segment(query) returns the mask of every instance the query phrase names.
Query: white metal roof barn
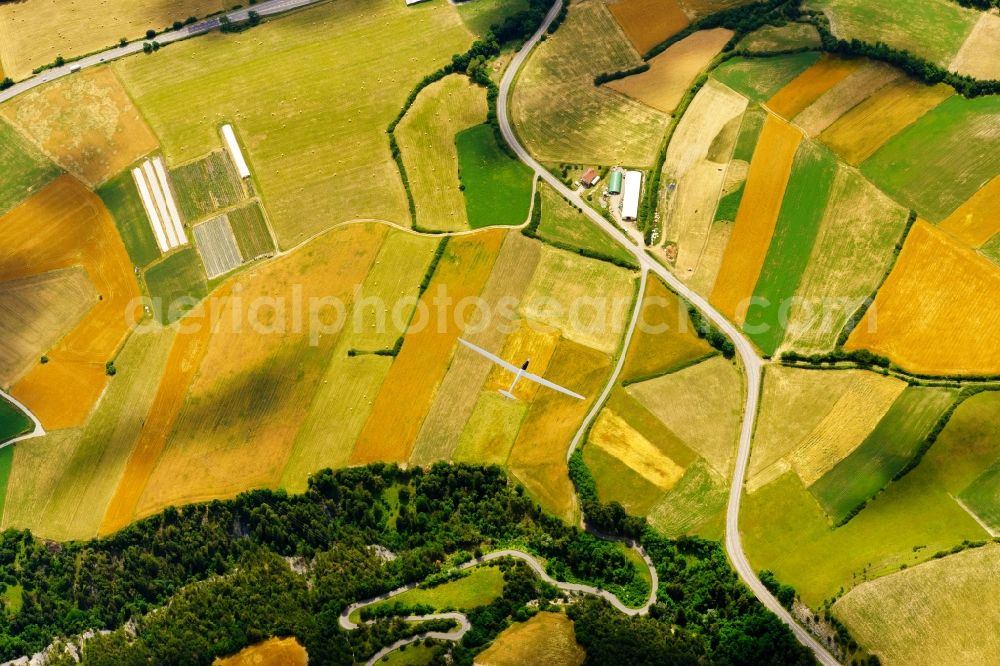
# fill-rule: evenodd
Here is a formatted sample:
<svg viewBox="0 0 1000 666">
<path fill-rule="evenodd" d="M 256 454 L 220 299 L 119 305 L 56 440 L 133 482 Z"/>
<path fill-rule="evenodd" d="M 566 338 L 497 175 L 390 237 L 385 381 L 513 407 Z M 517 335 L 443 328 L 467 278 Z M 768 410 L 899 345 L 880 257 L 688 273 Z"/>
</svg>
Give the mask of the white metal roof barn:
<svg viewBox="0 0 1000 666">
<path fill-rule="evenodd" d="M 642 174 L 638 171 L 625 171 L 624 178 L 622 196 L 622 219 L 627 220 L 635 220 L 637 216 L 641 188 Z"/>
</svg>

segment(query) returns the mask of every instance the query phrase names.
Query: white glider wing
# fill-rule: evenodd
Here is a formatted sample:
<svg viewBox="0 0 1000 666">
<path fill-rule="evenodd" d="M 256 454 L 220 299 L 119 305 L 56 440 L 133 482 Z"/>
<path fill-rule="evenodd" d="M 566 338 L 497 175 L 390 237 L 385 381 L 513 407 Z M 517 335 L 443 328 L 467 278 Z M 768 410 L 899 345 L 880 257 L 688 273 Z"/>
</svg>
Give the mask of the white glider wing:
<svg viewBox="0 0 1000 666">
<path fill-rule="evenodd" d="M 526 379 L 571 397 L 582 400 L 586 398 L 583 396 L 541 377 L 528 372 L 506 361 L 486 350 L 459 337 L 459 342 L 470 349 L 509 371 L 519 375 L 519 377 Z"/>
</svg>

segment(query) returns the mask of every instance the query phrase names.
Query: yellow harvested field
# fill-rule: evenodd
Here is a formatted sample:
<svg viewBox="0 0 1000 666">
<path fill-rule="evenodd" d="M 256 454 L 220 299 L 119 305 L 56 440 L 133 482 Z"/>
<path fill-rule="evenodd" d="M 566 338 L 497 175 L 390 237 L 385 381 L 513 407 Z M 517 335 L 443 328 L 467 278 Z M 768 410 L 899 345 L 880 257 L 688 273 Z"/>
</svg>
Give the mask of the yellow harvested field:
<svg viewBox="0 0 1000 666">
<path fill-rule="evenodd" d="M 704 458 L 715 471 L 728 478 L 735 451 L 742 410 L 742 380 L 738 371 L 731 362 L 717 356 L 698 364 L 653 380 L 633 385 L 626 389 L 627 393 L 636 399 L 692 449 Z"/>
<path fill-rule="evenodd" d="M 330 361 L 311 403 L 309 413 L 296 437 L 293 449 L 282 475 L 281 486 L 293 492 L 305 491 L 309 474 L 326 467 L 342 467 L 347 464 L 355 442 L 367 419 L 375 397 L 392 364 L 392 357 L 372 354 L 348 355 L 350 349 L 370 351 L 391 348 L 403 333 L 421 279 L 425 275 L 438 241 L 394 230 L 386 238 L 354 301 L 348 325 L 330 356 Z"/>
<path fill-rule="evenodd" d="M 1000 176 L 996 176 L 975 194 L 937 226 L 974 248 L 978 248 L 1000 231 L 1000 217 L 997 213 L 1000 208 Z"/>
<path fill-rule="evenodd" d="M 652 484 L 664 491 L 671 489 L 684 474 L 684 469 L 660 451 L 659 448 L 634 429 L 622 418 L 606 408 L 600 413 L 589 435 L 589 444 L 595 445 L 626 465 Z"/>
<path fill-rule="evenodd" d="M 710 78 L 700 90 L 679 122 L 669 145 L 662 175 L 665 182 L 677 182 L 672 194 L 663 188 L 659 205 L 665 228 L 664 239 L 677 245 L 675 272 L 683 281 L 692 278 L 706 249 L 718 201 L 728 175 L 728 165 L 739 131 L 742 115 L 747 106 L 747 99 Z"/>
<path fill-rule="evenodd" d="M 38 361 L 41 355 L 73 328 L 97 301 L 97 294 L 82 267 L 55 270 L 41 275 L 16 279 L 0 283 L 0 386 L 7 387 Z"/>
<path fill-rule="evenodd" d="M 57 0 L 33 0 L 29 3 L 0 3 L 0 59 L 8 76 L 18 80 L 29 76 L 34 68 L 51 63 L 60 55 L 68 58 L 101 50 L 117 44 L 120 38 L 136 39 L 144 35 L 147 29 L 161 30 L 166 26 L 192 15 L 202 17 L 225 8 L 221 0 L 165 0 L 153 3 L 134 2 L 126 0 L 68 3 Z"/>
<path fill-rule="evenodd" d="M 446 373 L 457 339 L 464 330 L 456 305 L 464 299 L 479 296 L 491 273 L 505 234 L 502 230 L 452 238 L 422 299 L 410 328 L 406 333 L 401 351 L 394 361 L 373 403 L 372 409 L 356 443 L 350 459 L 351 464 L 363 464 L 376 461 L 401 462 L 408 460 L 412 452 L 423 421 L 432 404 L 436 392 Z M 440 289 L 445 289 L 451 303 L 439 307 L 434 303 Z"/>
<path fill-rule="evenodd" d="M 519 76 L 511 101 L 511 116 L 521 140 L 536 159 L 545 162 L 587 162 L 601 164 L 626 164 L 638 167 L 652 165 L 669 118 L 657 110 L 618 94 L 604 86 L 593 86 L 594 77 L 600 73 L 628 69 L 640 65 L 643 61 L 618 26 L 603 0 L 578 0 L 570 4 L 565 21 L 532 52 Z"/>
<path fill-rule="evenodd" d="M 1000 49 L 1000 16 L 993 12 L 983 12 L 975 24 L 952 63 L 950 69 L 958 73 L 981 79 L 991 80 L 1000 79 L 1000 58 L 998 58 L 998 49 Z"/>
<path fill-rule="evenodd" d="M 423 89 L 396 129 L 396 134 L 416 208 L 417 222 L 421 228 L 450 231 L 468 228 L 465 199 L 460 187 L 458 172 L 459 168 L 455 137 L 458 132 L 486 121 L 487 109 L 485 89 L 471 82 L 468 77 L 456 74 L 447 77 Z"/>
<path fill-rule="evenodd" d="M 102 67 L 79 72 L 23 94 L 3 106 L 3 115 L 8 120 L 55 162 L 89 185 L 95 186 L 115 175 L 139 158 L 156 149 L 159 143 L 110 68 Z"/>
<path fill-rule="evenodd" d="M 867 61 L 847 76 L 839 81 L 812 103 L 794 117 L 794 123 L 798 126 L 810 137 L 818 135 L 844 114 L 878 90 L 901 77 L 903 73 L 894 67 L 877 61 Z"/>
<path fill-rule="evenodd" d="M 293 637 L 287 638 L 272 638 L 248 647 L 231 656 L 223 658 L 216 658 L 213 662 L 213 666 L 306 666 L 308 662 L 308 655 L 306 649 Z"/>
<path fill-rule="evenodd" d="M 105 362 L 110 361 L 130 330 L 129 320 L 138 321 L 142 310 L 133 302 L 140 294 L 129 257 L 108 212 L 99 198 L 74 178 L 65 176 L 56 180 L 22 204 L 0 218 L 0 247 L 4 247 L 4 256 L 0 261 L 0 281 L 27 277 L 71 266 L 83 265 L 100 299 L 71 331 L 48 352 L 49 363 L 36 365 L 12 388 L 12 394 L 27 405 L 49 430 L 77 426 L 84 422 L 106 383 Z"/>
<path fill-rule="evenodd" d="M 868 349 L 887 356 L 910 372 L 929 374 L 1000 374 L 1000 272 L 994 264 L 927 222 L 918 219 L 909 235 L 892 272 L 865 316 L 855 329 L 845 345 L 847 349 Z"/>
<path fill-rule="evenodd" d="M 709 297 L 714 288 L 717 278 L 733 228 L 733 222 L 722 220 L 713 222 L 706 243 L 697 268 L 692 277 L 687 281 L 690 287 L 705 298 Z"/>
<path fill-rule="evenodd" d="M 110 534 L 128 525 L 135 517 L 137 504 L 160 457 L 182 406 L 189 387 L 204 357 L 212 330 L 207 305 L 203 302 L 191 311 L 177 324 L 178 329 L 148 416 L 125 466 L 124 471 L 99 528 L 99 535 Z M 229 292 L 225 285 L 212 296 L 225 299 Z"/>
<path fill-rule="evenodd" d="M 854 381 L 806 436 L 800 440 L 788 457 L 788 461 L 798 474 L 805 486 L 811 485 L 864 441 L 906 386 L 901 380 L 872 373 L 863 373 L 853 376 Z"/>
<path fill-rule="evenodd" d="M 479 391 L 491 370 L 492 366 L 472 350 L 459 345 L 455 349 L 449 368 L 420 430 L 410 461 L 415 464 L 426 464 L 436 460 L 448 460 L 458 444 L 464 427 L 476 410 Z M 474 328 L 467 329 L 462 336 L 485 349 L 496 350 L 501 348 L 507 333 L 518 328 L 516 307 L 533 275 L 541 255 L 541 244 L 518 233 L 509 233 L 504 240 L 491 274 L 479 298 L 490 308 L 493 316 Z M 507 435 L 512 443 L 517 429 Z"/>
<path fill-rule="evenodd" d="M 725 314 L 737 323 L 742 324 L 768 250 L 795 155 L 802 136 L 798 130 L 775 116 L 768 114 L 752 159 L 743 197 L 710 300 Z"/>
<path fill-rule="evenodd" d="M 526 622 L 513 624 L 499 635 L 488 649 L 476 656 L 475 663 L 480 666 L 521 666 L 528 663 L 543 664 L 547 666 L 580 666 L 586 657 L 582 647 L 577 643 L 572 621 L 563 614 L 550 612 L 540 612 Z"/>
<path fill-rule="evenodd" d="M 824 93 L 856 71 L 864 62 L 861 58 L 847 59 L 838 56 L 824 55 L 820 60 L 799 75 L 768 100 L 767 105 L 772 111 L 786 118 L 791 119 L 815 101 Z"/>
<path fill-rule="evenodd" d="M 696 32 L 674 44 L 651 60 L 649 70 L 629 77 L 608 83 L 608 87 L 665 113 L 672 113 L 698 74 L 704 70 L 733 35 L 732 31 L 722 28 L 717 28 Z"/>
<path fill-rule="evenodd" d="M 513 475 L 521 482 L 544 509 L 569 522 L 573 522 L 577 514 L 575 493 L 568 476 L 566 454 L 575 432 L 606 382 L 611 369 L 611 359 L 604 354 L 564 338 L 559 344 L 548 365 L 545 378 L 585 396 L 586 400 L 578 400 L 548 389 L 540 389 L 525 418 L 510 454 L 508 466 Z"/>
<path fill-rule="evenodd" d="M 863 382 L 868 373 L 861 370 L 834 371 L 798 369 L 775 364 L 767 367 L 764 376 L 761 404 L 757 417 L 747 478 L 747 484 L 751 492 L 788 469 L 788 465 L 782 460 L 790 454 L 803 439 L 811 433 L 834 407 L 838 400 L 854 386 Z"/>
<path fill-rule="evenodd" d="M 521 312 L 524 317 L 558 328 L 566 338 L 609 354 L 614 352 L 620 344 L 634 296 L 633 277 L 629 271 L 600 260 L 587 258 L 546 245 L 542 249 L 541 257 L 531 282 L 524 295 Z"/>
<path fill-rule="evenodd" d="M 942 558 L 930 560 L 915 567 L 863 583 L 853 588 L 833 606 L 834 615 L 845 624 L 860 644 L 875 652 L 884 664 L 992 664 L 1000 652 L 1000 633 L 989 629 L 1000 625 L 1000 606 L 993 602 L 1000 594 L 1000 545 L 989 544 Z"/>
<path fill-rule="evenodd" d="M 505 465 L 529 405 L 522 401 L 512 401 L 496 392 L 482 392 L 479 397 L 458 441 L 451 458 L 455 462 Z"/>
<path fill-rule="evenodd" d="M 276 261 L 260 264 L 230 280 L 233 297 L 209 302 L 218 309 L 218 320 L 201 364 L 163 452 L 140 498 L 136 514 L 141 517 L 155 513 L 169 505 L 228 498 L 250 488 L 277 486 L 345 322 L 338 307 L 313 308 L 313 302 L 339 302 L 349 311 L 354 291 L 369 270 L 389 229 L 383 225 L 347 225 L 328 233 Z M 296 322 L 295 302 L 303 308 L 302 322 Z"/>
<path fill-rule="evenodd" d="M 640 310 L 640 318 L 628 349 L 621 375 L 623 379 L 639 378 L 672 369 L 678 365 L 711 353 L 713 349 L 705 340 L 697 336 L 684 301 L 657 278 L 648 279 Z"/>
<path fill-rule="evenodd" d="M 642 54 L 686 27 L 690 22 L 675 0 L 618 0 L 608 4 L 608 8 L 637 51 Z"/>
<path fill-rule="evenodd" d="M 831 147 L 847 162 L 856 166 L 872 155 L 892 137 L 953 94 L 955 90 L 944 84 L 929 86 L 904 77 L 887 85 L 846 113 L 819 135 L 821 141 Z"/>
<path fill-rule="evenodd" d="M 531 360 L 530 371 L 543 376 L 560 339 L 560 334 L 558 330 L 548 326 L 523 319 L 517 329 L 508 336 L 500 356 L 519 366 L 525 360 Z M 490 371 L 482 390 L 489 392 L 495 392 L 501 389 L 507 390 L 515 377 L 510 371 L 494 365 Z M 533 382 L 521 381 L 515 386 L 513 393 L 519 400 L 531 402 L 541 387 Z"/>
</svg>

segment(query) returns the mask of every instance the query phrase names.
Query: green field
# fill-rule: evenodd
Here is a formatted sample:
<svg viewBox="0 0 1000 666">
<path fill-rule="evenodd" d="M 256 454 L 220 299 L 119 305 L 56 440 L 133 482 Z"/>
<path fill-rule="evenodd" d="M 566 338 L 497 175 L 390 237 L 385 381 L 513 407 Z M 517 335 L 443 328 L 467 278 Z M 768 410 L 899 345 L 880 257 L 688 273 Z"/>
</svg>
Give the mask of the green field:
<svg viewBox="0 0 1000 666">
<path fill-rule="evenodd" d="M 992 237 L 983 245 L 979 249 L 980 253 L 984 255 L 994 263 L 1000 266 L 1000 233 Z"/>
<path fill-rule="evenodd" d="M 849 318 L 880 283 L 894 260 L 894 246 L 900 241 L 909 213 L 864 178 L 854 169 L 841 165 L 838 169 L 811 257 L 800 281 L 795 303 L 789 313 L 784 347 L 805 353 L 821 353 L 834 349 L 838 335 Z"/>
<path fill-rule="evenodd" d="M 253 202 L 241 208 L 229 211 L 227 216 L 242 256 L 246 262 L 274 252 L 275 247 L 262 210 L 258 202 Z"/>
<path fill-rule="evenodd" d="M 6 497 L 9 478 L 13 461 L 14 445 L 0 448 L 0 518 L 3 515 L 4 505 Z"/>
<path fill-rule="evenodd" d="M 418 643 L 405 646 L 386 655 L 379 663 L 382 666 L 424 666 L 430 663 L 433 658 L 441 649 L 436 646 L 428 646 Z M 465 3 L 468 4 L 477 4 L 475 3 Z"/>
<path fill-rule="evenodd" d="M 605 503 L 616 502 L 620 503 L 630 515 L 642 516 L 648 514 L 650 510 L 663 496 L 664 492 L 617 458 L 595 445 L 590 445 L 583 448 L 583 458 L 595 481 L 600 501 Z"/>
<path fill-rule="evenodd" d="M 953 498 L 1000 457 L 1000 393 L 990 392 L 971 397 L 958 407 L 950 422 L 915 469 L 885 489 L 845 526 L 834 529 L 813 495 L 806 490 L 793 472 L 745 497 L 740 522 L 747 552 L 755 569 L 771 569 L 779 579 L 795 587 L 806 604 L 816 609 L 824 599 L 873 577 L 896 571 L 901 564 L 913 565 L 966 540 L 981 540 L 989 536 Z"/>
<path fill-rule="evenodd" d="M 566 19 L 555 33 L 546 37 L 531 54 L 521 71 L 511 99 L 511 116 L 520 139 L 535 158 L 543 162 L 622 164 L 639 167 L 652 166 L 669 119 L 667 115 L 602 86 L 597 88 L 592 83 L 597 74 L 639 66 L 642 62 L 602 0 L 578 0 L 570 4 Z"/>
<path fill-rule="evenodd" d="M 876 427 L 861 444 L 809 488 L 826 512 L 835 523 L 845 519 L 851 511 L 877 494 L 910 462 L 934 425 L 956 397 L 955 391 L 948 389 L 916 387 L 908 387 L 895 401 Z"/>
<path fill-rule="evenodd" d="M 823 11 L 829 16 L 834 34 L 840 39 L 856 39 L 871 43 L 881 41 L 893 47 L 906 50 L 916 55 L 947 67 L 969 33 L 978 16 L 978 12 L 964 8 L 952 0 L 921 0 L 917 2 L 905 2 L 898 0 L 807 0 L 805 8 Z"/>
<path fill-rule="evenodd" d="M 85 427 L 75 432 L 75 444 L 71 455 L 61 456 L 53 466 L 58 473 L 57 480 L 44 500 L 33 504 L 22 502 L 23 498 L 31 496 L 24 479 L 10 485 L 11 501 L 22 507 L 30 507 L 30 513 L 15 524 L 32 529 L 52 539 L 75 539 L 95 537 L 153 401 L 174 339 L 171 329 L 157 329 L 151 332 L 137 332 L 132 335 L 116 359 L 117 374 L 111 380 L 105 394 Z"/>
<path fill-rule="evenodd" d="M 959 497 L 975 514 L 995 531 L 1000 531 L 1000 457 L 996 462 L 960 493 Z"/>
<path fill-rule="evenodd" d="M 225 121 L 234 125 L 282 248 L 289 248 L 336 224 L 356 219 L 380 219 L 408 225 L 407 199 L 384 131 L 419 80 L 467 49 L 473 39 L 454 6 L 441 1 L 408 7 L 397 0 L 337 0 L 272 18 L 252 30 L 237 34 L 212 33 L 178 43 L 149 57 L 124 58 L 112 65 L 159 139 L 169 163 L 181 164 L 221 148 L 218 126 Z"/>
<path fill-rule="evenodd" d="M 784 196 L 772 239 L 754 291 L 755 302 L 748 309 L 743 329 L 766 355 L 772 355 L 783 340 L 786 326 L 785 313 L 807 267 L 814 244 L 821 225 L 837 166 L 835 157 L 828 149 L 804 140 L 798 149 Z"/>
<path fill-rule="evenodd" d="M 5 213 L 56 177 L 60 172 L 57 166 L 47 159 L 41 153 L 18 134 L 7 122 L 0 120 L 0 165 L 3 165 L 3 176 L 0 180 L 0 214 Z"/>
<path fill-rule="evenodd" d="M 457 146 L 460 178 L 465 198 L 467 215 L 470 227 L 475 228 L 497 225 L 519 225 L 526 222 L 531 203 L 532 183 L 532 172 L 528 167 L 503 151 L 497 143 L 492 125 L 482 124 L 457 133 L 455 140 Z"/>
<path fill-rule="evenodd" d="M 33 422 L 19 409 L 4 398 L 0 398 L 0 443 L 29 432 L 33 429 Z"/>
<path fill-rule="evenodd" d="M 1000 121 L 1000 96 L 987 96 L 969 99 L 956 95 L 947 99 L 893 138 L 861 165 L 862 173 L 903 204 L 916 209 L 921 216 L 933 222 L 939 222 L 974 194 L 1000 171 L 1000 133 L 996 129 Z"/>
<path fill-rule="evenodd" d="M 235 205 L 244 198 L 243 186 L 227 155 L 223 152 L 216 151 L 201 159 L 170 170 L 173 187 L 184 221 L 193 222 L 212 213 Z"/>
<path fill-rule="evenodd" d="M 751 33 L 742 39 L 736 47 L 739 49 L 757 53 L 799 49 L 804 48 L 817 48 L 821 45 L 818 32 L 812 24 L 792 22 L 781 26 L 765 26 Z"/>
<path fill-rule="evenodd" d="M 486 605 L 503 594 L 504 583 L 502 570 L 495 566 L 481 566 L 476 568 L 468 575 L 453 581 L 427 589 L 417 588 L 403 593 L 382 604 L 374 604 L 372 608 L 397 603 L 410 606 L 419 604 L 432 606 L 437 611 L 456 609 L 464 610 Z"/>
<path fill-rule="evenodd" d="M 459 15 L 467 27 L 478 36 L 484 36 L 493 25 L 501 22 L 510 15 L 528 8 L 528 0 L 476 0 L 457 3 L 456 7 Z"/>
<path fill-rule="evenodd" d="M 744 114 L 739 133 L 733 152 L 732 159 L 749 162 L 752 158 L 760 134 L 768 114 L 763 108 L 757 105 L 750 105 Z"/>
<path fill-rule="evenodd" d="M 697 534 L 710 538 L 719 538 L 721 534 L 714 525 L 716 516 L 725 509 L 727 494 L 727 482 L 710 468 L 706 462 L 700 460 L 687 469 L 683 477 L 649 512 L 648 519 L 652 526 L 672 539 L 684 535 Z"/>
<path fill-rule="evenodd" d="M 195 304 L 208 294 L 207 279 L 200 259 L 194 247 L 188 247 L 167 256 L 163 260 L 146 270 L 144 276 L 148 294 L 153 300 L 154 315 L 159 322 L 167 324 L 177 320 Z"/>
<path fill-rule="evenodd" d="M 142 268 L 159 258 L 161 254 L 138 192 L 130 170 L 127 169 L 120 174 L 107 181 L 96 190 L 110 212 L 132 262 Z"/>
<path fill-rule="evenodd" d="M 726 61 L 713 71 L 712 77 L 754 101 L 763 102 L 770 98 L 790 81 L 816 62 L 821 54 L 814 52 L 804 52 L 788 55 L 783 55 L 761 58 L 753 58 L 735 57 Z"/>
<path fill-rule="evenodd" d="M 576 248 L 621 262 L 634 264 L 635 260 L 629 252 L 612 240 L 596 225 L 548 185 L 539 180 L 542 206 L 542 216 L 537 232 L 538 237 L 549 242 Z"/>
</svg>

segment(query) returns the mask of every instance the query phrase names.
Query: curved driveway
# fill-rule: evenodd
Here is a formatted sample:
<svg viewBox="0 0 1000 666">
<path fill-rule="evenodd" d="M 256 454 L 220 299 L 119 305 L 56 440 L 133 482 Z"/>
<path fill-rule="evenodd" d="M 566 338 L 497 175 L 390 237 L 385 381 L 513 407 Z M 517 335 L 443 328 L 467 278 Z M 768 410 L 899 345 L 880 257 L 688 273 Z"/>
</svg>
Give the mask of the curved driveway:
<svg viewBox="0 0 1000 666">
<path fill-rule="evenodd" d="M 572 203 L 584 211 L 588 218 L 617 242 L 631 252 L 644 270 L 652 271 L 697 308 L 720 330 L 733 341 L 745 369 L 747 384 L 746 402 L 727 508 L 725 546 L 736 572 L 760 601 L 789 627 L 801 643 L 811 649 L 819 662 L 827 666 L 833 666 L 839 663 L 825 647 L 794 619 L 791 615 L 763 585 L 752 568 L 744 552 L 738 524 L 740 505 L 760 393 L 763 362 L 742 332 L 704 299 L 673 275 L 622 232 L 598 213 L 576 193 L 568 188 L 532 157 L 519 141 L 511 125 L 508 104 L 512 86 L 523 63 L 561 9 L 563 0 L 556 0 L 539 29 L 514 56 L 500 83 L 497 114 L 502 134 L 519 159 L 533 169 L 536 174 Z"/>
</svg>

